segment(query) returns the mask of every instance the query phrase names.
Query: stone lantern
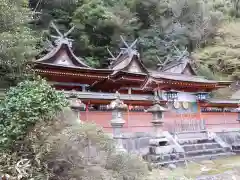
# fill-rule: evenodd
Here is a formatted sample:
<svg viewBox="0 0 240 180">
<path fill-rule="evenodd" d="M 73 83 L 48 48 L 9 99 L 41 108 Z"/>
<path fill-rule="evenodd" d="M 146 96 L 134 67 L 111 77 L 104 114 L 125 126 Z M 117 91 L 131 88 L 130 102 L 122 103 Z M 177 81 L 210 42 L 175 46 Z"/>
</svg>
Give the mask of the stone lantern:
<svg viewBox="0 0 240 180">
<path fill-rule="evenodd" d="M 169 135 L 168 133 L 164 133 L 162 130 L 163 122 L 164 124 L 163 118 L 164 112 L 168 110 L 167 109 L 161 106 L 159 101 L 156 97 L 153 104 L 153 105 L 146 111 L 152 113 L 152 120 L 151 122 L 153 126 L 154 132 L 154 133 L 149 141 L 149 154 L 147 158 L 148 160 L 153 161 L 159 161 L 163 160 L 165 156 L 170 158 L 170 154 L 173 152 L 175 152 L 175 148 L 171 141 L 171 140 L 168 139 Z"/>
<path fill-rule="evenodd" d="M 117 91 L 116 94 L 116 99 L 111 102 L 110 104 L 110 108 L 112 111 L 112 118 L 111 122 L 110 122 L 113 129 L 113 138 L 116 139 L 117 143 L 117 149 L 123 151 L 125 151 L 122 144 L 122 134 L 121 130 L 124 124 L 125 124 L 125 120 L 123 118 L 123 112 L 127 110 L 127 105 L 123 103 L 124 102 L 120 100 L 120 95 Z"/>
<path fill-rule="evenodd" d="M 161 106 L 159 101 L 158 100 L 154 100 L 153 106 L 151 106 L 148 110 L 147 108 L 147 112 L 148 112 L 152 113 L 152 119 L 151 123 L 152 123 L 154 129 L 154 133 L 155 137 L 162 137 L 162 132 L 161 128 L 162 128 L 164 122 L 163 119 L 164 112 L 168 110 L 167 109 Z"/>
<path fill-rule="evenodd" d="M 85 103 L 84 105 L 75 93 L 72 93 L 68 98 L 68 99 L 70 103 L 70 107 L 76 115 L 79 120 L 80 118 L 80 111 L 85 108 Z"/>
</svg>

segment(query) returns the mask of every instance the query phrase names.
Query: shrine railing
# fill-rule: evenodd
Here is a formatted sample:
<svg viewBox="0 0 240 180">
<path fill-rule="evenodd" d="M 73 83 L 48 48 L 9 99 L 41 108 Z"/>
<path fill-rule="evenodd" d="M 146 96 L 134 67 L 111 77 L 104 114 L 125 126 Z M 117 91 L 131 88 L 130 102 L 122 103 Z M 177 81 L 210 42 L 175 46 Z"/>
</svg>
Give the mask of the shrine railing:
<svg viewBox="0 0 240 180">
<path fill-rule="evenodd" d="M 81 99 L 99 99 L 112 100 L 116 98 L 116 94 L 115 93 L 111 93 L 93 92 L 77 92 L 65 91 L 63 92 L 67 95 L 70 95 L 74 93 L 75 94 Z M 154 97 L 153 95 L 144 95 L 126 94 L 120 94 L 121 101 L 122 100 L 128 100 L 145 101 L 151 101 L 155 98 Z"/>
<path fill-rule="evenodd" d="M 174 131 L 175 133 L 186 132 L 191 132 L 202 131 L 206 130 L 206 124 L 205 120 L 199 120 L 194 119 L 190 120 L 187 120 L 175 121 Z"/>
</svg>

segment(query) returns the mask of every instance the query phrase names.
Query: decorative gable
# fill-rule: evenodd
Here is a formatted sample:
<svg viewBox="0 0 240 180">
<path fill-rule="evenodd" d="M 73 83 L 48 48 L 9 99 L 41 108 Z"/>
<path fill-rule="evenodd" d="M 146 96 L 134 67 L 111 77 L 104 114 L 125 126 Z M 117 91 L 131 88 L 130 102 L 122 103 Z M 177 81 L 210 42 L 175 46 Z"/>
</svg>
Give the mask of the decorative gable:
<svg viewBox="0 0 240 180">
<path fill-rule="evenodd" d="M 72 40 L 67 38 L 67 35 L 75 28 L 71 28 L 67 33 L 62 34 L 53 23 L 52 25 L 54 29 L 55 29 L 59 36 L 53 36 L 51 37 L 56 38 L 55 42 L 56 46 L 51 45 L 51 51 L 43 57 L 37 60 L 36 59 L 36 63 L 43 64 L 49 64 L 57 66 L 62 66 L 73 67 L 80 68 L 78 67 L 85 68 L 91 68 L 83 62 L 80 58 L 76 57 L 72 50 Z"/>
<path fill-rule="evenodd" d="M 193 72 L 193 69 L 189 63 L 188 63 L 184 69 L 182 73 L 182 74 L 186 75 L 190 75 L 195 76 L 196 74 L 194 70 Z"/>
<path fill-rule="evenodd" d="M 74 65 L 71 59 L 65 51 L 61 51 L 63 52 L 59 53 L 59 56 L 57 57 L 56 58 L 53 63 L 53 64 L 67 66 L 74 66 Z"/>
<path fill-rule="evenodd" d="M 57 47 L 54 47 L 54 49 L 43 57 L 35 61 L 40 64 L 49 64 L 59 66 L 75 67 L 80 68 L 78 67 L 86 68 L 90 68 L 89 66 L 85 64 L 82 60 L 75 56 L 70 47 L 67 43 L 66 45 L 65 42 L 61 42 Z"/>
<path fill-rule="evenodd" d="M 127 44 L 125 40 L 124 40 L 122 36 L 121 39 L 122 41 L 125 46 L 125 48 L 121 48 L 121 50 L 117 57 L 115 57 L 108 49 L 108 51 L 111 56 L 110 61 L 111 59 L 111 63 L 109 67 L 109 68 L 116 71 L 126 71 L 132 73 L 146 73 L 148 72 L 146 68 L 143 64 L 139 58 L 139 54 L 135 48 L 134 50 L 134 47 L 137 42 L 137 40 L 136 40 L 130 45 Z"/>
<path fill-rule="evenodd" d="M 126 69 L 128 72 L 135 73 L 145 73 L 145 72 L 139 64 L 136 59 L 133 59 Z"/>
<path fill-rule="evenodd" d="M 168 63 L 161 68 L 160 71 L 165 72 L 177 74 L 181 74 L 193 76 L 196 76 L 197 74 L 194 70 L 192 66 L 189 61 L 189 58 L 186 57 L 175 61 L 170 61 L 172 62 Z"/>
</svg>

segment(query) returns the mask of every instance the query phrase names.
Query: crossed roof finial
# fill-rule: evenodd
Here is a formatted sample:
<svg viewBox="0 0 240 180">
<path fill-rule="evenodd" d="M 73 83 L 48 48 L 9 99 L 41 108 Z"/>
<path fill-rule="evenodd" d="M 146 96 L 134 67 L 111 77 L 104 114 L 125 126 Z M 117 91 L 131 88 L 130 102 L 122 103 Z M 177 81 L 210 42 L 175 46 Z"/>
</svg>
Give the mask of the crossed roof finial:
<svg viewBox="0 0 240 180">
<path fill-rule="evenodd" d="M 184 56 L 189 56 L 189 51 L 188 53 L 187 47 L 183 50 L 185 51 L 180 51 L 179 47 L 178 49 L 175 45 L 173 45 L 175 49 L 176 50 L 178 55 L 176 56 L 177 58 L 177 60 L 181 60 Z"/>
<path fill-rule="evenodd" d="M 136 42 L 137 44 L 138 40 L 137 38 L 134 42 L 131 43 L 133 44 L 128 45 L 128 44 L 123 37 L 124 36 L 120 36 L 121 40 L 123 43 L 125 47 L 123 48 L 121 48 L 121 50 L 130 54 L 130 53 L 134 51 L 135 53 L 136 51 L 135 46 L 136 48 Z"/>
<path fill-rule="evenodd" d="M 55 22 L 51 22 L 50 26 L 57 32 L 58 36 L 51 35 L 52 39 L 53 38 L 57 40 L 55 41 L 57 44 L 61 42 L 63 42 L 71 46 L 72 46 L 72 43 L 70 43 L 74 40 L 66 37 L 75 29 L 75 26 L 74 26 L 65 33 L 64 34 L 60 32 L 60 31 L 54 23 Z"/>
<path fill-rule="evenodd" d="M 125 40 L 122 35 L 121 37 L 120 35 L 121 40 L 123 43 L 125 47 L 121 48 L 119 49 L 121 49 L 120 53 L 116 56 L 114 56 L 112 52 L 107 48 L 107 50 L 109 54 L 112 57 L 108 58 L 111 62 L 111 63 L 116 60 L 122 55 L 126 53 L 129 55 L 134 53 L 135 54 L 139 56 L 139 54 L 135 48 L 136 46 L 137 41 L 138 43 L 138 39 L 137 39 L 129 45 Z"/>
</svg>

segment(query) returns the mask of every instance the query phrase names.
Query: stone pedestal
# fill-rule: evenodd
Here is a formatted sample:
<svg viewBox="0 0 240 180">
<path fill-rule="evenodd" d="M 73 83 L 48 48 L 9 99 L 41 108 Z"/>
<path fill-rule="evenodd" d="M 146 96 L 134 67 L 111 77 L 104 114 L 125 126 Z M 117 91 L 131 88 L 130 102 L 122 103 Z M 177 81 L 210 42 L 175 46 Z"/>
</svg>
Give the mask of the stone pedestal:
<svg viewBox="0 0 240 180">
<path fill-rule="evenodd" d="M 116 145 L 117 151 L 121 151 L 125 152 L 126 151 L 123 146 L 122 139 L 122 134 L 121 130 L 123 126 L 125 123 L 125 121 L 122 116 L 122 113 L 127 110 L 127 105 L 123 103 L 124 102 L 120 100 L 120 95 L 117 91 L 116 94 L 116 99 L 114 100 L 110 103 L 110 107 L 112 111 L 112 120 L 110 122 L 113 129 L 113 138 L 115 139 L 117 144 Z"/>
</svg>

